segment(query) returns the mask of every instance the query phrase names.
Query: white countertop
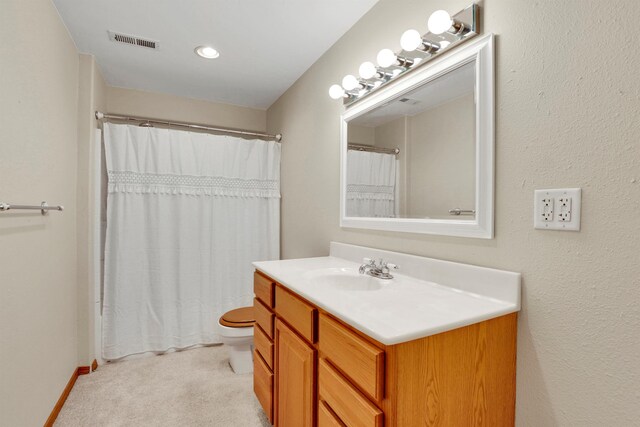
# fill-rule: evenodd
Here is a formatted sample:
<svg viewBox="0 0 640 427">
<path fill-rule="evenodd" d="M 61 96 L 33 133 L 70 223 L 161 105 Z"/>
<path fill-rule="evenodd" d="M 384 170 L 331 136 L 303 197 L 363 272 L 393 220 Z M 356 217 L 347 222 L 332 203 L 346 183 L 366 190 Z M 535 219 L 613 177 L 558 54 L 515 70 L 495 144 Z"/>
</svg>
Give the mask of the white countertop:
<svg viewBox="0 0 640 427">
<path fill-rule="evenodd" d="M 256 269 L 358 330 L 385 345 L 392 345 L 425 337 L 515 312 L 520 310 L 520 274 L 385 251 L 336 243 L 332 243 L 331 252 L 334 256 L 275 261 L 254 262 Z M 374 279 L 381 288 L 374 290 L 354 290 L 323 283 L 323 274 L 334 272 L 356 275 L 360 264 L 352 259 L 367 254 L 375 258 L 384 257 L 387 261 L 397 263 L 401 268 L 391 280 Z M 402 274 L 403 262 L 407 267 L 411 276 Z M 424 280 L 431 274 L 437 281 Z"/>
</svg>

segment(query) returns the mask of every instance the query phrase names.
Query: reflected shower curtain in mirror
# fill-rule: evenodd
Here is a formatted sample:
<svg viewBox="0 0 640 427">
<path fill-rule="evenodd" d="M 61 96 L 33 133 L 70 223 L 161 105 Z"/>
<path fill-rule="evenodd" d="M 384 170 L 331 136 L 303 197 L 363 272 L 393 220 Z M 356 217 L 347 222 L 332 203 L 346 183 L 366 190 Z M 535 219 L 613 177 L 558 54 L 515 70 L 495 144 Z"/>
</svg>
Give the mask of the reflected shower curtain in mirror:
<svg viewBox="0 0 640 427">
<path fill-rule="evenodd" d="M 392 217 L 396 215 L 395 203 L 396 181 L 396 155 L 354 150 L 348 150 L 347 155 L 346 211 L 346 216 L 363 217 Z"/>
<path fill-rule="evenodd" d="M 104 130 L 108 180 L 108 190 L 103 309 L 103 359 L 115 359 L 132 354 L 220 342 L 216 329 L 218 318 L 227 310 L 252 304 L 252 261 L 279 259 L 280 167 L 280 143 L 181 131 L 105 123 Z"/>
</svg>

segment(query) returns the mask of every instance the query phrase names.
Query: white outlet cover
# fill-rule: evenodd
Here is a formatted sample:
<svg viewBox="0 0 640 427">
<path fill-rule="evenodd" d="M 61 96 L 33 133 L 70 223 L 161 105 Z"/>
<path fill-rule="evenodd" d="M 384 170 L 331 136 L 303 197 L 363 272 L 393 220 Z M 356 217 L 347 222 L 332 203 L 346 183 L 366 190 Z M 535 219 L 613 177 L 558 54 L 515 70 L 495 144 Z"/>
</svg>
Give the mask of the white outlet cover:
<svg viewBox="0 0 640 427">
<path fill-rule="evenodd" d="M 535 190 L 534 195 L 534 228 L 539 229 L 569 231 L 580 231 L 581 202 L 581 188 L 565 188 L 563 189 L 547 189 Z M 551 206 L 552 211 L 550 216 L 548 199 L 552 200 Z"/>
</svg>

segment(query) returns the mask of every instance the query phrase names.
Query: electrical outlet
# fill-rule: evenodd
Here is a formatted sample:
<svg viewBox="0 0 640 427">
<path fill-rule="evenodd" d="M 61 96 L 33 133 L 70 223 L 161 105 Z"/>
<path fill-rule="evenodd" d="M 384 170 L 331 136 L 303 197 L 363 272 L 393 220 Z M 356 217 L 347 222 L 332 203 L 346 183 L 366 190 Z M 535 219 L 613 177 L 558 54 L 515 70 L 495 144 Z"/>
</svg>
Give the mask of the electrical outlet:
<svg viewBox="0 0 640 427">
<path fill-rule="evenodd" d="M 541 212 L 542 221 L 547 222 L 553 221 L 554 205 L 554 199 L 551 197 L 546 196 L 548 197 L 543 198 L 542 201 L 542 214 Z"/>
<path fill-rule="evenodd" d="M 559 222 L 571 222 L 571 215 L 572 197 L 564 196 L 559 198 L 558 212 Z"/>
<path fill-rule="evenodd" d="M 555 189 L 535 190 L 534 197 L 534 228 L 539 229 L 574 231 L 580 231 L 581 188 L 568 188 L 566 189 Z"/>
</svg>

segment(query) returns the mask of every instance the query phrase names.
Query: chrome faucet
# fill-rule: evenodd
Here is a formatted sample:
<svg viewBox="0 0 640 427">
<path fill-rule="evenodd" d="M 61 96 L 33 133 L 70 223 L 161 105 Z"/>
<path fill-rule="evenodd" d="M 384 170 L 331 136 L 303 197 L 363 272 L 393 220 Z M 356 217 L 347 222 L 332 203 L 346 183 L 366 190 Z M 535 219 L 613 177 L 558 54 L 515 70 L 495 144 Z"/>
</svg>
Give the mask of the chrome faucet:
<svg viewBox="0 0 640 427">
<path fill-rule="evenodd" d="M 393 277 L 390 273 L 391 269 L 397 270 L 399 267 L 396 265 L 391 263 L 387 263 L 381 259 L 379 261 L 379 265 L 377 265 L 375 260 L 368 258 L 363 258 L 363 264 L 359 268 L 359 274 L 367 274 L 373 277 L 384 279 L 392 279 Z"/>
</svg>

